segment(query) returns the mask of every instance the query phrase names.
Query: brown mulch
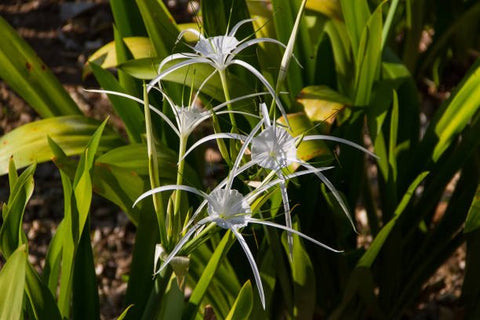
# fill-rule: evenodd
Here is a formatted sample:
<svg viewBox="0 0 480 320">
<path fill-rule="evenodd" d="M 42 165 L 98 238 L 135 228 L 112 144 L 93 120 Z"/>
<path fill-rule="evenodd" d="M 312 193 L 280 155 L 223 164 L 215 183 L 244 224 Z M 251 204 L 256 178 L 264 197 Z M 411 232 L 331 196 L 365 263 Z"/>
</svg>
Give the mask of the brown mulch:
<svg viewBox="0 0 480 320">
<path fill-rule="evenodd" d="M 113 112 L 106 98 L 100 95 L 84 92 L 83 88 L 97 86 L 92 77 L 82 81 L 81 75 L 83 66 L 89 55 L 104 44 L 112 40 L 112 20 L 108 0 L 57 1 L 51 0 L 2 0 L 0 4 L 0 15 L 7 20 L 34 49 L 52 70 L 73 98 L 87 115 L 100 119 Z M 135 229 L 124 213 L 104 199 L 94 195 L 91 214 L 92 242 L 96 263 L 96 272 L 98 279 L 102 319 L 114 319 L 120 314 L 123 300 L 126 290 L 126 280 L 129 270 L 135 234 Z M 27 208 L 24 221 L 24 229 L 29 240 L 30 260 L 40 272 L 43 267 L 44 259 L 50 240 L 63 216 L 63 194 L 58 171 L 52 163 L 39 164 L 35 176 L 35 192 Z M 411 319 L 456 319 L 457 306 L 463 280 L 465 261 L 465 247 L 460 247 L 456 252 L 437 272 L 424 287 L 425 288 L 416 308 L 412 311 Z M 0 79 L 0 136 L 25 123 L 40 119 L 36 113 L 4 83 Z M 174 14 L 185 20 L 185 1 L 164 1 L 172 7 Z M 4 175 L 0 180 L 0 204 L 8 199 L 8 180 Z"/>
</svg>

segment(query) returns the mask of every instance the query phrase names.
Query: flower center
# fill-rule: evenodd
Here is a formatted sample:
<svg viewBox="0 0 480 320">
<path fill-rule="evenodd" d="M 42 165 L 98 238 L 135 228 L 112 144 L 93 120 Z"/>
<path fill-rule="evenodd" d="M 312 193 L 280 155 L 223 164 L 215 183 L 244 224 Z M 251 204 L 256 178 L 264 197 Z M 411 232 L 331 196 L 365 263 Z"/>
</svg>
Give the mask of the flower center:
<svg viewBox="0 0 480 320">
<path fill-rule="evenodd" d="M 236 190 L 219 189 L 212 191 L 208 198 L 208 205 L 207 212 L 212 217 L 214 222 L 221 227 L 226 229 L 232 226 L 243 227 L 247 225 L 245 218 L 251 214 L 250 206 L 242 194 Z"/>
<path fill-rule="evenodd" d="M 256 137 L 252 141 L 252 160 L 261 167 L 273 170 L 279 170 L 291 164 L 296 158 L 296 140 L 284 129 L 279 127 L 271 126 L 265 129 Z"/>
</svg>

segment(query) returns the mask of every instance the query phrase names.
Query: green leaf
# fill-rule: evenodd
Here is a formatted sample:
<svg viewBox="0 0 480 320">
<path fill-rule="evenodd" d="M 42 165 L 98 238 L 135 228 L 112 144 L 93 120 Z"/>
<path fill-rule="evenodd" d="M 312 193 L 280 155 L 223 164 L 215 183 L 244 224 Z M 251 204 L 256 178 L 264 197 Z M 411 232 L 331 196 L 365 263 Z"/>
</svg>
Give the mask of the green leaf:
<svg viewBox="0 0 480 320">
<path fill-rule="evenodd" d="M 152 203 L 149 200 L 145 205 L 139 215 L 131 264 L 125 301 L 126 304 L 132 304 L 133 306 L 125 318 L 128 319 L 141 319 L 144 314 L 148 311 L 146 306 L 150 296 L 154 289 L 154 282 L 152 278 L 154 267 L 154 260 L 155 244 L 158 243 L 159 236 L 158 229 L 158 225 Z M 166 282 L 169 279 L 160 279 Z M 158 299 L 154 302 L 158 305 Z"/>
<path fill-rule="evenodd" d="M 474 231 L 480 228 L 480 184 L 477 188 L 476 192 L 471 204 L 467 217 L 465 222 L 464 233 L 469 233 Z"/>
<path fill-rule="evenodd" d="M 132 77 L 126 73 L 121 70 L 117 70 L 118 83 L 125 91 L 131 95 L 135 96 L 139 96 L 140 92 L 140 84 Z M 133 58 L 131 53 L 123 40 L 123 36 L 114 25 L 114 35 L 115 47 L 117 58 L 118 63 L 122 63 Z"/>
<path fill-rule="evenodd" d="M 100 309 L 99 300 L 93 255 L 90 239 L 90 233 L 89 228 L 84 228 L 76 253 L 73 280 L 73 288 L 72 311 L 73 319 L 100 319 Z"/>
<path fill-rule="evenodd" d="M 184 303 L 185 297 L 183 292 L 178 285 L 178 278 L 173 274 L 170 279 L 165 290 L 165 294 L 163 298 L 162 297 L 162 302 L 160 314 L 162 319 L 181 319 L 182 313 L 184 309 L 185 305 Z"/>
<path fill-rule="evenodd" d="M 210 65 L 204 64 L 195 64 L 195 65 L 179 69 L 166 75 L 162 80 L 169 81 L 188 86 L 192 85 L 196 90 L 201 86 L 205 78 L 209 76 L 215 70 Z M 158 66 L 161 60 L 157 59 L 146 58 L 127 61 L 119 66 L 120 69 L 136 78 L 146 80 L 150 80 L 157 76 Z M 231 97 L 233 98 L 249 94 L 252 92 L 250 84 L 245 83 L 237 76 L 233 74 L 229 74 L 227 79 Z M 219 75 L 217 72 L 202 88 L 202 92 L 218 101 L 224 101 L 225 99 Z M 176 60 L 165 64 L 164 70 L 178 63 Z"/>
<path fill-rule="evenodd" d="M 363 30 L 360 40 L 357 55 L 355 61 L 355 86 L 356 90 L 354 102 L 355 106 L 367 106 L 370 102 L 370 98 L 374 81 L 378 79 L 380 71 L 382 52 L 382 11 L 383 5 L 379 5 L 372 15 L 369 18 Z M 365 1 L 356 1 L 359 3 L 363 3 Z M 352 43 L 352 47 L 355 48 L 355 47 Z"/>
<path fill-rule="evenodd" d="M 127 315 L 129 310 L 133 307 L 133 305 L 129 305 L 122 313 L 117 319 L 118 320 L 123 320 L 126 316 Z"/>
<path fill-rule="evenodd" d="M 141 138 L 144 131 L 144 117 L 142 112 L 138 103 L 132 100 L 114 95 L 108 95 L 114 109 L 125 124 L 130 142 L 141 142 Z M 101 87 L 106 90 L 124 93 L 128 93 L 120 84 L 111 73 L 92 63 L 90 65 L 95 76 Z"/>
<path fill-rule="evenodd" d="M 17 248 L 6 262 L 0 272 L 0 286 L 2 289 L 0 293 L 0 320 L 13 320 L 22 318 L 22 311 L 24 291 L 25 281 L 25 276 L 27 261 L 26 245 L 24 244 Z"/>
<path fill-rule="evenodd" d="M 88 62 L 85 66 L 83 72 L 83 77 L 86 77 L 91 71 L 90 64 L 93 63 L 100 65 L 104 69 L 112 68 L 117 67 L 119 63 L 117 60 L 117 54 L 114 41 L 113 40 L 96 51 L 89 57 Z M 152 44 L 149 38 L 145 37 L 124 37 L 123 41 L 134 59 L 153 58 L 155 57 L 154 49 Z"/>
<path fill-rule="evenodd" d="M 70 96 L 50 70 L 40 59 L 30 46 L 22 39 L 10 25 L 0 16 L 0 37 L 2 40 L 0 43 L 0 77 L 17 93 L 43 117 L 47 117 L 76 114 L 78 115 L 82 114 L 80 110 Z"/>
<path fill-rule="evenodd" d="M 228 320 L 244 320 L 249 319 L 250 314 L 252 310 L 253 304 L 253 294 L 252 285 L 249 279 L 242 287 L 229 313 L 225 319 Z"/>
<path fill-rule="evenodd" d="M 343 19 L 342 13 L 342 9 L 338 0 L 307 0 L 306 8 L 313 11 L 318 12 L 330 18 L 339 20 Z"/>
<path fill-rule="evenodd" d="M 366 0 L 340 0 L 340 3 L 348 34 L 352 45 L 352 49 L 354 54 L 355 60 L 357 60 L 362 56 L 358 53 L 362 36 L 363 38 L 364 29 L 370 16 L 370 10 L 368 4 Z"/>
<path fill-rule="evenodd" d="M 221 241 L 215 249 L 215 250 L 203 272 L 202 276 L 200 278 L 191 294 L 185 314 L 184 319 L 194 319 L 195 315 L 200 304 L 220 264 L 222 260 L 226 255 L 229 249 L 235 240 L 235 238 L 231 232 L 227 230 L 227 233 L 223 237 Z"/>
<path fill-rule="evenodd" d="M 352 105 L 352 101 L 347 97 L 324 85 L 317 86 L 310 86 L 303 88 L 297 97 L 297 101 L 304 106 L 305 114 L 313 121 L 322 121 L 331 125 L 334 121 L 337 113 L 341 111 L 344 107 Z"/>
<path fill-rule="evenodd" d="M 363 255 L 357 264 L 357 267 L 365 267 L 370 268 L 384 244 L 394 226 L 395 226 L 396 222 L 403 212 L 408 204 L 416 189 L 419 185 L 429 173 L 427 172 L 423 172 L 412 182 L 396 209 L 393 217 L 380 231 L 375 238 L 367 251 Z"/>
<path fill-rule="evenodd" d="M 314 315 L 316 296 L 316 282 L 314 270 L 311 260 L 304 246 L 303 242 L 299 236 L 293 235 L 294 240 L 293 245 L 293 258 L 290 262 L 291 271 L 292 271 L 294 298 L 294 317 L 297 319 L 312 319 Z M 283 233 L 282 240 L 287 256 L 289 251 L 286 239 L 286 233 Z M 298 218 L 293 224 L 293 228 L 298 231 L 299 227 Z"/>
<path fill-rule="evenodd" d="M 317 157 L 322 164 L 329 163 L 334 159 L 332 153 L 325 143 L 324 141 L 318 140 L 302 141 L 297 149 L 297 157 L 303 161 L 307 161 Z M 316 134 L 316 128 L 314 127 L 304 112 L 298 112 L 300 113 L 290 114 L 287 115 L 291 130 L 290 134 L 294 137 L 305 135 Z M 285 120 L 281 117 L 278 121 L 286 126 Z"/>
<path fill-rule="evenodd" d="M 121 34 L 125 36 L 142 36 L 146 35 L 146 31 L 138 8 L 134 2 L 130 0 L 112 0 L 108 3 L 110 3 L 111 10 L 114 18 L 115 23 Z"/>
<path fill-rule="evenodd" d="M 36 319 L 42 319 L 61 320 L 62 318 L 58 308 L 56 304 L 56 300 L 48 288 L 43 282 L 38 274 L 33 267 L 29 264 L 27 264 L 26 277 L 26 291 L 29 301 L 30 308 Z"/>
<path fill-rule="evenodd" d="M 136 0 L 139 10 L 141 14 L 150 39 L 152 41 L 156 57 L 163 58 L 172 53 L 176 41 L 179 33 L 179 31 L 175 21 L 162 1 L 152 0 Z"/>
<path fill-rule="evenodd" d="M 33 174 L 34 174 L 36 166 L 32 165 L 23 172 L 17 179 L 15 184 L 10 186 L 10 193 L 8 201 L 3 207 L 2 213 L 3 217 L 3 222 L 0 231 L 0 247 L 3 255 L 7 258 L 22 244 L 26 242 L 25 235 L 22 227 L 23 225 L 23 218 L 26 206 L 33 192 L 34 186 Z M 14 170 L 14 165 L 12 165 L 10 169 Z"/>
<path fill-rule="evenodd" d="M 460 85 L 458 85 L 458 89 L 440 108 L 435 115 L 425 135 L 424 143 L 429 143 L 436 142 L 431 158 L 435 163 L 439 158 L 451 144 L 452 142 L 465 127 L 480 107 L 480 93 L 478 90 L 480 83 L 480 58 L 471 68 Z"/>
<path fill-rule="evenodd" d="M 26 124 L 6 134 L 0 138 L 0 176 L 8 172 L 8 162 L 12 154 L 18 169 L 36 162 L 42 162 L 50 160 L 54 155 L 49 147 L 47 137 L 48 135 L 58 143 L 68 156 L 81 154 L 91 136 L 100 123 L 96 120 L 80 116 L 63 116 L 41 120 Z M 105 151 L 124 144 L 120 136 L 111 129 L 107 127 L 101 141 L 100 151 Z"/>
</svg>

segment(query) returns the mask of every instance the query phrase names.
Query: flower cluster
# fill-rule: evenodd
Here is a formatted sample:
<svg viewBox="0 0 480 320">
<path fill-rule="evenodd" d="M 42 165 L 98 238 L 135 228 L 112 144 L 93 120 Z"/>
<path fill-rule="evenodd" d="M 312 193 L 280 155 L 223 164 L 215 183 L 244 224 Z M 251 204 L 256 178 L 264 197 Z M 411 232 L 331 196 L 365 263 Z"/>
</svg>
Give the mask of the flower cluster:
<svg viewBox="0 0 480 320">
<path fill-rule="evenodd" d="M 270 42 L 286 47 L 276 40 L 267 38 L 238 40 L 235 35 L 240 27 L 252 20 L 244 20 L 235 25 L 227 35 L 207 38 L 194 29 L 188 29 L 179 34 L 179 41 L 187 31 L 199 37 L 196 45 L 190 47 L 194 52 L 172 54 L 160 63 L 157 77 L 148 84 L 148 91 L 154 88 L 160 91 L 170 106 L 175 117 L 176 125 L 164 113 L 150 105 L 150 108 L 162 117 L 180 139 L 179 168 L 183 169 L 183 163 L 187 155 L 198 146 L 207 141 L 229 139 L 238 146 L 228 176 L 208 193 L 182 183 L 182 179 L 177 179 L 177 184 L 167 185 L 153 188 L 139 197 L 134 204 L 156 193 L 169 191 L 193 193 L 204 199 L 188 220 L 183 222 L 183 231 L 174 244 L 167 244 L 171 249 L 165 255 L 159 268 L 155 267 L 154 273 L 159 274 L 178 255 L 187 253 L 181 251 L 189 241 L 194 241 L 197 234 L 208 225 L 217 226 L 231 231 L 243 249 L 251 267 L 263 307 L 265 308 L 265 296 L 258 268 L 254 257 L 240 231 L 249 224 L 258 224 L 287 231 L 290 258 L 293 258 L 293 233 L 321 247 L 336 252 L 341 252 L 293 229 L 287 187 L 288 180 L 305 175 L 314 174 L 329 188 L 353 225 L 347 206 L 333 185 L 322 172 L 333 167 L 317 168 L 297 157 L 297 148 L 302 141 L 315 140 L 328 140 L 349 145 L 368 153 L 365 148 L 343 139 L 324 135 L 308 135 L 293 137 L 289 132 L 289 128 L 281 125 L 275 119 L 271 119 L 265 103 L 259 103 L 260 115 L 253 115 L 247 112 L 242 114 L 259 118 L 258 122 L 248 134 L 241 134 L 234 130 L 230 132 L 218 132 L 200 139 L 186 151 L 187 138 L 200 123 L 210 118 L 215 122 L 217 113 L 242 113 L 231 108 L 232 104 L 240 100 L 258 97 L 266 93 L 255 93 L 231 100 L 226 83 L 226 69 L 233 64 L 243 67 L 253 74 L 264 86 L 287 123 L 287 115 L 276 93 L 265 77 L 252 66 L 237 57 L 238 53 L 250 46 L 263 42 Z M 213 67 L 213 71 L 202 83 L 195 96 L 188 106 L 178 106 L 164 91 L 160 83 L 165 76 L 180 69 L 195 64 L 207 64 Z M 253 202 L 276 185 L 280 187 L 285 217 L 285 225 L 253 217 L 256 213 L 252 208 Z M 202 88 L 217 72 L 221 77 L 226 102 L 207 109 L 200 109 L 194 104 Z M 240 177 L 242 173 L 253 167 L 269 172 L 263 180 L 246 194 L 233 188 L 233 182 Z M 142 103 L 140 99 L 122 94 L 103 91 L 107 93 L 122 95 Z M 302 166 L 304 170 L 294 171 L 291 165 Z M 175 211 L 179 211 L 179 203 L 176 203 Z M 229 110 L 221 111 L 226 105 Z M 171 65 L 171 61 L 179 63 Z"/>
</svg>

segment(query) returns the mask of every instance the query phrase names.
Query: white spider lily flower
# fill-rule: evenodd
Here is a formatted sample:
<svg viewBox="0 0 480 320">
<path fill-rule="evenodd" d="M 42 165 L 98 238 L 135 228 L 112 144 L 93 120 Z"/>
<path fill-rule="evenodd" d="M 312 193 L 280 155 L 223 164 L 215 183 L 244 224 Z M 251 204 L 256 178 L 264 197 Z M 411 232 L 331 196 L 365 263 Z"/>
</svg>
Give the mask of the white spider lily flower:
<svg viewBox="0 0 480 320">
<path fill-rule="evenodd" d="M 236 134 L 216 134 L 205 137 L 196 142 L 185 154 L 185 156 L 200 144 L 219 137 L 224 138 L 237 139 L 244 142 L 237 161 L 242 157 L 247 147 L 250 146 L 251 152 L 251 159 L 250 163 L 275 172 L 280 180 L 279 182 L 285 214 L 285 224 L 287 228 L 292 228 L 290 207 L 286 184 L 288 178 L 283 173 L 291 164 L 296 163 L 304 167 L 310 172 L 315 174 L 327 187 L 332 193 L 347 217 L 354 230 L 356 230 L 355 225 L 348 208 L 343 199 L 335 187 L 321 171 L 314 171 L 315 167 L 297 157 L 297 147 L 301 141 L 320 140 L 327 140 L 345 144 L 351 146 L 377 158 L 377 156 L 358 144 L 352 142 L 341 138 L 324 135 L 311 135 L 294 137 L 284 128 L 277 124 L 270 121 L 265 103 L 261 103 L 260 106 L 263 118 L 248 136 Z M 293 248 L 293 236 L 288 232 L 288 243 L 291 255 Z M 262 124 L 265 124 L 265 128 L 256 136 Z M 234 168 L 238 167 L 238 164 L 232 167 Z"/>
<path fill-rule="evenodd" d="M 255 19 L 246 19 L 237 23 L 230 32 L 224 35 L 205 38 L 198 30 L 189 28 L 182 31 L 177 38 L 177 43 L 183 37 L 185 33 L 191 33 L 198 37 L 198 41 L 195 46 L 191 47 L 194 52 L 178 53 L 173 54 L 163 59 L 158 68 L 158 75 L 148 83 L 147 90 L 149 91 L 163 79 L 167 75 L 177 70 L 190 65 L 197 64 L 207 64 L 213 67 L 214 71 L 206 78 L 209 79 L 218 71 L 221 75 L 225 75 L 225 70 L 231 65 L 238 65 L 246 69 L 254 75 L 267 89 L 274 100 L 282 115 L 287 115 L 274 89 L 263 75 L 250 64 L 235 57 L 245 49 L 253 45 L 264 42 L 274 43 L 286 48 L 284 44 L 277 40 L 270 38 L 259 38 L 238 40 L 235 35 L 239 28 L 246 23 L 253 21 Z M 163 70 L 166 64 L 176 60 L 181 60 L 180 62 Z"/>
<path fill-rule="evenodd" d="M 143 194 L 136 200 L 134 205 L 143 199 L 155 193 L 174 190 L 181 190 L 191 192 L 201 196 L 205 199 L 200 205 L 196 212 L 192 217 L 188 225 L 190 225 L 200 211 L 207 205 L 207 216 L 195 223 L 184 235 L 165 259 L 160 267 L 154 274 L 160 273 L 177 255 L 190 238 L 201 228 L 206 224 L 213 223 L 224 229 L 230 230 L 238 240 L 247 257 L 253 273 L 263 308 L 265 309 L 265 295 L 258 268 L 255 261 L 254 257 L 240 231 L 250 223 L 259 224 L 281 229 L 299 236 L 311 242 L 324 248 L 338 253 L 343 251 L 334 249 L 296 230 L 273 222 L 260 220 L 252 217 L 251 205 L 261 194 L 277 184 L 282 183 L 281 179 L 273 180 L 254 190 L 245 196 L 231 187 L 234 177 L 231 173 L 228 178 L 223 181 L 209 194 L 192 187 L 181 185 L 169 185 L 156 188 L 149 191 Z M 288 179 L 303 175 L 330 169 L 331 168 L 315 168 L 294 173 L 285 177 Z M 246 169 L 245 166 L 235 171 L 238 173 Z"/>
<path fill-rule="evenodd" d="M 218 111 L 220 110 L 229 104 L 237 102 L 246 99 L 257 97 L 266 94 L 265 92 L 251 94 L 235 98 L 227 102 L 222 103 L 208 110 L 201 109 L 197 105 L 193 103 L 188 106 L 177 106 L 167 95 L 162 92 L 163 95 L 170 106 L 175 116 L 175 124 L 161 111 L 152 105 L 149 105 L 150 109 L 160 116 L 176 134 L 181 139 L 187 139 L 192 132 L 204 121 L 212 117 L 214 112 L 216 114 L 235 113 L 259 118 L 258 116 L 250 113 L 239 111 Z M 91 89 L 85 91 L 115 95 L 127 98 L 135 101 L 143 105 L 144 101 L 134 96 L 124 93 L 115 91 Z"/>
</svg>

